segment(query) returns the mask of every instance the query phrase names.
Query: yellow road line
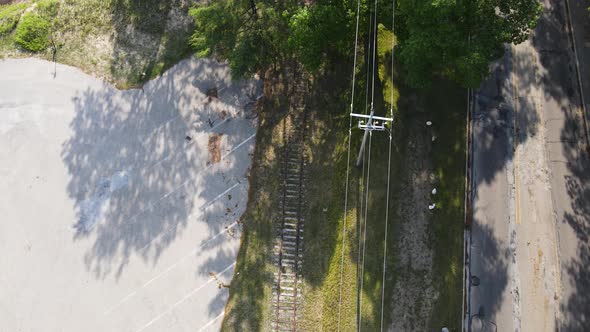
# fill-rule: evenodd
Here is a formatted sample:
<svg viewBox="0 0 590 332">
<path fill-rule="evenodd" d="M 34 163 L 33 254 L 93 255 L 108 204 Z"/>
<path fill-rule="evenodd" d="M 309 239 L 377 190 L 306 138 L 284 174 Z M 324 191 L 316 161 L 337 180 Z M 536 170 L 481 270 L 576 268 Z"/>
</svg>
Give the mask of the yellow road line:
<svg viewBox="0 0 590 332">
<path fill-rule="evenodd" d="M 518 115 L 518 89 L 517 85 L 515 81 L 515 48 L 512 44 L 512 75 L 513 97 L 514 105 L 513 114 L 514 118 L 513 135 L 514 164 L 513 165 L 514 170 L 515 204 L 515 215 L 516 225 L 520 224 L 520 202 L 518 182 L 518 168 L 519 160 L 517 136 Z"/>
</svg>

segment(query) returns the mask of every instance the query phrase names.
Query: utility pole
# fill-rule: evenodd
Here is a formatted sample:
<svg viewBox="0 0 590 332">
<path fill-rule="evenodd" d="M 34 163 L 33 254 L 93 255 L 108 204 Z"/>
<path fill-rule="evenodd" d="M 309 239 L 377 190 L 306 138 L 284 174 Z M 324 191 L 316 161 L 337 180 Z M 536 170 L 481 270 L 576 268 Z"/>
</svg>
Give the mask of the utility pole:
<svg viewBox="0 0 590 332">
<path fill-rule="evenodd" d="M 373 105 L 371 105 L 371 111 L 369 115 L 363 114 L 351 113 L 350 116 L 361 119 L 358 124 L 358 128 L 365 131 L 359 152 L 356 164 L 359 167 L 362 163 L 362 159 L 367 138 L 370 132 L 374 130 L 381 131 L 385 131 L 385 124 L 393 122 L 393 118 L 374 116 L 374 110 Z M 364 119 L 368 119 L 365 124 Z"/>
</svg>

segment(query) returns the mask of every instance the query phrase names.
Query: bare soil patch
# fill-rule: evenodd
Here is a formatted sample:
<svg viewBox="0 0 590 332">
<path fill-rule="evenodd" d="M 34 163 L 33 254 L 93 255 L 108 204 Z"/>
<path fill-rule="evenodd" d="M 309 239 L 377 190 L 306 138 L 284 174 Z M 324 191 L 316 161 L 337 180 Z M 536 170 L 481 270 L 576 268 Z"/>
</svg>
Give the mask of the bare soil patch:
<svg viewBox="0 0 590 332">
<path fill-rule="evenodd" d="M 214 134 L 209 136 L 208 148 L 209 154 L 209 159 L 211 164 L 213 164 L 218 163 L 221 159 L 221 151 L 220 149 L 222 134 Z"/>
<path fill-rule="evenodd" d="M 398 208 L 400 224 L 399 239 L 397 246 L 399 265 L 397 270 L 398 278 L 394 288 L 393 314 L 392 331 L 423 331 L 427 330 L 428 319 L 415 319 L 419 317 L 428 318 L 431 314 L 434 301 L 438 295 L 432 281 L 433 271 L 433 254 L 429 237 L 429 215 L 428 206 L 431 202 L 429 195 L 432 189 L 431 165 L 429 155 L 430 145 L 430 137 L 427 136 L 423 126 L 415 121 L 408 124 L 413 128 L 407 132 L 409 134 L 404 163 L 405 173 L 403 177 Z"/>
</svg>

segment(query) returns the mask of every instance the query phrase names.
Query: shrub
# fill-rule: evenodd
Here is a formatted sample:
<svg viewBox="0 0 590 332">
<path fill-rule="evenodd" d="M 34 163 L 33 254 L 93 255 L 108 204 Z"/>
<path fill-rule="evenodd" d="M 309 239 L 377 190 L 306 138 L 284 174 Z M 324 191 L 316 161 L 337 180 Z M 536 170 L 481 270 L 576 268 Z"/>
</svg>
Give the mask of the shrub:
<svg viewBox="0 0 590 332">
<path fill-rule="evenodd" d="M 15 42 L 24 49 L 34 52 L 38 52 L 43 50 L 47 47 L 48 43 L 49 28 L 50 26 L 49 22 L 45 19 L 37 14 L 33 13 L 27 13 L 22 18 L 16 29 Z"/>
<path fill-rule="evenodd" d="M 0 35 L 10 33 L 16 26 L 19 20 L 21 15 L 28 5 L 25 3 L 16 3 L 18 4 L 0 5 Z"/>
</svg>

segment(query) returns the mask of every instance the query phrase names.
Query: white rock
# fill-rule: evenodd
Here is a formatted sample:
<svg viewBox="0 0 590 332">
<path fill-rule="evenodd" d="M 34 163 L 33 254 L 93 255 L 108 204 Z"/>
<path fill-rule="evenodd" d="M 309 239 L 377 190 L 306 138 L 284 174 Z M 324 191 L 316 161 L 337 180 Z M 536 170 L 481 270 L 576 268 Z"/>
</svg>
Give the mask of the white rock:
<svg viewBox="0 0 590 332">
<path fill-rule="evenodd" d="M 427 126 L 431 126 L 432 124 L 432 122 L 431 121 L 427 121 L 426 124 Z"/>
<path fill-rule="evenodd" d="M 437 191 L 437 189 L 436 188 L 432 189 L 432 193 L 431 191 L 432 195 L 436 195 Z"/>
</svg>

